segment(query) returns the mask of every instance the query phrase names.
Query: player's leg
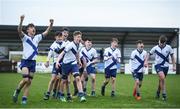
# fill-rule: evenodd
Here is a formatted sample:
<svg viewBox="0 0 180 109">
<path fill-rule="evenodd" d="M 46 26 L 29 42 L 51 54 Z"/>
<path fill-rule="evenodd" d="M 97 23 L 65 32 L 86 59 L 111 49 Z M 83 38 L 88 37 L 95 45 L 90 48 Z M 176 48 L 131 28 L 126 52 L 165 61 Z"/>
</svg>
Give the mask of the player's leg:
<svg viewBox="0 0 180 109">
<path fill-rule="evenodd" d="M 62 64 L 62 77 L 60 85 L 60 89 L 58 93 L 59 97 L 59 98 L 62 102 L 66 102 L 66 100 L 64 96 L 64 89 L 66 86 L 68 80 L 68 76 L 70 71 L 70 66 L 67 64 Z"/>
<path fill-rule="evenodd" d="M 24 87 L 24 91 L 22 99 L 22 104 L 26 104 L 27 102 L 27 98 L 29 94 L 29 90 L 31 85 L 34 74 L 34 72 L 30 72 L 29 75 L 29 79 L 28 77 L 27 82 Z"/>
<path fill-rule="evenodd" d="M 108 83 L 109 83 L 110 77 L 110 70 L 105 69 L 105 79 L 102 86 L 101 87 L 101 95 L 104 96 L 105 94 L 105 88 Z"/>
<path fill-rule="evenodd" d="M 54 98 L 58 97 L 57 96 L 57 90 L 58 90 L 60 86 L 59 82 L 60 84 L 60 79 L 61 79 L 59 75 L 57 75 L 54 83 L 53 86 L 52 93 L 53 91 L 52 96 Z"/>
<path fill-rule="evenodd" d="M 134 84 L 133 92 L 133 96 L 136 97 L 136 88 L 137 86 L 136 81 L 137 77 L 137 73 L 133 72 L 132 71 L 132 75 L 135 81 Z"/>
<path fill-rule="evenodd" d="M 92 79 L 91 84 L 92 84 L 91 87 L 91 96 L 95 96 L 96 83 L 96 74 L 94 73 L 90 73 L 91 79 Z"/>
<path fill-rule="evenodd" d="M 164 67 L 163 70 L 163 74 L 165 75 L 161 77 L 162 85 L 162 100 L 166 101 L 167 99 L 166 88 L 165 79 L 167 75 L 169 67 L 168 69 L 168 67 Z"/>
<path fill-rule="evenodd" d="M 164 92 L 165 90 L 165 76 L 163 71 L 160 71 L 158 74 L 160 82 L 159 84 L 160 86 L 160 90 L 163 92 L 161 93 L 166 93 Z"/>
<path fill-rule="evenodd" d="M 66 83 L 67 96 L 67 100 L 70 101 L 72 101 L 70 90 L 71 77 L 71 73 L 68 77 L 68 79 Z"/>
<path fill-rule="evenodd" d="M 56 98 L 60 97 L 59 96 L 59 92 L 61 87 L 62 75 L 60 73 L 59 81 L 56 92 L 57 92 Z"/>
<path fill-rule="evenodd" d="M 118 70 L 114 69 L 112 71 L 111 69 L 111 74 L 112 88 L 111 97 L 114 97 L 115 96 L 116 84 L 116 75 L 117 71 Z"/>
<path fill-rule="evenodd" d="M 73 96 L 76 96 L 78 94 L 77 83 L 76 85 L 76 80 L 74 78 L 73 83 L 74 88 L 74 92 Z M 83 85 L 83 80 L 84 80 L 83 76 L 84 68 L 82 66 L 79 70 L 80 75 L 82 83 Z"/>
<path fill-rule="evenodd" d="M 29 75 L 27 81 L 27 82 L 24 87 L 24 91 L 22 99 L 22 104 L 26 104 L 27 102 L 27 96 L 29 95 L 29 91 L 31 84 L 31 83 L 33 79 L 36 68 L 36 61 L 32 60 L 33 61 L 26 61 L 29 63 L 27 63 L 29 67 L 28 66 L 29 71 Z"/>
<path fill-rule="evenodd" d="M 111 82 L 112 86 L 111 98 L 112 97 L 116 96 L 115 95 L 115 91 L 116 83 L 116 79 L 117 78 L 113 77 L 111 79 L 112 84 Z"/>
<path fill-rule="evenodd" d="M 160 94 L 161 90 L 160 83 L 161 82 L 159 78 L 158 87 L 156 93 L 156 97 L 154 98 L 159 99 L 160 98 Z"/>
<path fill-rule="evenodd" d="M 79 73 L 75 73 L 74 76 L 76 81 L 79 94 L 77 95 L 81 98 L 80 99 L 81 102 L 86 101 L 85 97 L 84 96 L 83 88 L 82 87 L 82 83 L 79 75 L 77 74 Z"/>
<path fill-rule="evenodd" d="M 135 98 L 137 99 L 135 100 L 140 100 L 141 99 L 140 92 L 140 87 L 139 89 L 140 81 L 138 77 L 135 81 L 136 94 Z"/>
<path fill-rule="evenodd" d="M 76 81 L 79 94 L 78 95 L 80 98 L 80 102 L 82 102 L 86 101 L 86 98 L 85 98 L 82 86 L 81 78 L 80 78 L 78 65 L 76 64 L 74 65 L 72 65 L 72 69 L 73 75 Z"/>
<path fill-rule="evenodd" d="M 54 84 L 56 80 L 56 76 L 58 76 L 56 74 L 52 73 L 51 80 L 49 81 L 48 88 L 47 92 L 44 94 L 44 98 L 42 99 L 47 100 L 48 100 L 50 96 L 50 94 L 52 90 Z"/>
<path fill-rule="evenodd" d="M 23 67 L 22 70 L 22 76 L 23 78 L 19 83 L 15 91 L 14 92 L 13 97 L 13 101 L 16 103 L 18 99 L 18 96 L 21 90 L 25 85 L 28 81 L 29 77 L 28 79 L 29 75 L 29 69 L 27 67 Z"/>
<path fill-rule="evenodd" d="M 143 77 L 143 73 L 138 73 L 137 76 L 137 81 L 138 79 L 136 86 L 137 84 L 137 88 L 136 91 L 137 93 L 136 96 L 137 94 L 136 99 L 139 100 L 141 99 L 140 91 L 140 87 L 142 86 Z"/>
<path fill-rule="evenodd" d="M 86 89 L 87 91 L 86 86 L 87 88 L 87 83 L 86 78 L 88 78 L 88 74 L 87 71 L 86 71 L 82 73 L 81 79 L 83 88 L 83 91 L 86 95 Z"/>
<path fill-rule="evenodd" d="M 78 94 L 78 90 L 75 78 L 73 81 L 74 91 L 73 96 L 76 96 Z"/>
<path fill-rule="evenodd" d="M 66 100 L 64 96 L 64 89 L 66 86 L 67 81 L 68 77 L 67 75 L 62 75 L 62 79 L 60 85 L 60 89 L 58 93 L 59 97 L 59 98 L 62 102 L 66 102 Z"/>
</svg>

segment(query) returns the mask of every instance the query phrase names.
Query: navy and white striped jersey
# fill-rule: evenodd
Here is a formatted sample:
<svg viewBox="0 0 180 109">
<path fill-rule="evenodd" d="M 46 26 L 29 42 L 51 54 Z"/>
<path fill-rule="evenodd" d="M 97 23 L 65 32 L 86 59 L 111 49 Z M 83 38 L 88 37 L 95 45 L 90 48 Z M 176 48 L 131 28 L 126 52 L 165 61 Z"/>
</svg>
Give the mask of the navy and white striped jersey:
<svg viewBox="0 0 180 109">
<path fill-rule="evenodd" d="M 150 55 L 155 54 L 155 65 L 160 65 L 162 67 L 169 67 L 169 56 L 173 54 L 173 50 L 170 45 L 167 45 L 166 43 L 165 47 L 162 48 L 158 45 L 157 45 L 150 50 Z"/>
<path fill-rule="evenodd" d="M 97 53 L 96 49 L 92 48 L 88 49 L 85 47 L 83 47 L 80 52 L 80 57 L 82 57 L 86 60 L 87 64 L 88 67 L 91 63 L 91 61 L 94 61 L 92 60 L 98 57 L 97 54 Z"/>
<path fill-rule="evenodd" d="M 59 41 L 61 42 L 54 41 L 52 45 L 50 46 L 50 50 L 48 54 L 48 60 L 50 60 L 50 58 L 53 58 L 53 62 L 56 62 L 57 60 L 57 58 L 61 51 L 64 50 L 65 46 L 65 42 L 63 41 Z"/>
<path fill-rule="evenodd" d="M 68 63 L 77 64 L 77 61 L 76 56 L 78 52 L 79 54 L 80 49 L 79 44 L 75 44 L 73 41 L 71 42 L 66 45 L 64 50 L 65 54 L 63 59 L 63 63 L 66 64 Z"/>
<path fill-rule="evenodd" d="M 137 50 L 133 50 L 131 54 L 131 55 L 130 59 L 131 57 L 130 62 L 131 71 L 137 73 L 141 73 L 145 72 L 144 63 L 147 53 L 145 50 L 141 51 L 140 51 L 136 49 Z"/>
<path fill-rule="evenodd" d="M 105 49 L 104 54 L 105 70 L 106 68 L 111 69 L 117 69 L 117 63 L 121 61 L 120 60 L 121 54 L 119 49 L 118 48 L 114 49 L 113 49 L 110 47 L 109 47 Z M 108 58 L 111 57 L 113 58 Z"/>
<path fill-rule="evenodd" d="M 42 34 L 38 34 L 33 37 L 33 38 L 25 34 L 23 38 L 22 37 L 23 49 L 23 57 L 21 58 L 28 60 L 35 60 L 37 56 L 38 52 L 38 45 L 41 40 L 42 40 L 43 36 Z"/>
</svg>

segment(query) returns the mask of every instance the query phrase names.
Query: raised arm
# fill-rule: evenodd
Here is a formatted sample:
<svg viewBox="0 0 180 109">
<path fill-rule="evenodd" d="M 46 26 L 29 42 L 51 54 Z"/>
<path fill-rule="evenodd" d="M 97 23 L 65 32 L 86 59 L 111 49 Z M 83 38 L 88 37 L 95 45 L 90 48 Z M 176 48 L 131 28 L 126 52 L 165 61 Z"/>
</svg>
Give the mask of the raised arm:
<svg viewBox="0 0 180 109">
<path fill-rule="evenodd" d="M 48 35 L 48 34 L 52 28 L 54 20 L 52 19 L 50 19 L 50 24 L 46 30 L 42 33 L 44 37 Z"/>
<path fill-rule="evenodd" d="M 20 22 L 17 29 L 18 31 L 19 37 L 22 39 L 24 35 L 24 32 L 22 30 L 22 24 L 25 16 L 23 15 L 21 15 L 20 18 Z"/>
</svg>

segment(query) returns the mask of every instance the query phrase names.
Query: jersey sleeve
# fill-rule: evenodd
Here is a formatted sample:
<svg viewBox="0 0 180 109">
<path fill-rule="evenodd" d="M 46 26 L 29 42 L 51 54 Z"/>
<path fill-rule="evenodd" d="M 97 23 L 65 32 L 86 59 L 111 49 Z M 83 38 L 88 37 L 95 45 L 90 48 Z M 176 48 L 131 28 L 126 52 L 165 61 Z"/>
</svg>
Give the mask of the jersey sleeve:
<svg viewBox="0 0 180 109">
<path fill-rule="evenodd" d="M 170 47 L 170 55 L 174 54 L 174 52 L 171 46 Z"/>
<path fill-rule="evenodd" d="M 25 33 L 22 39 L 21 38 L 22 42 L 23 42 L 27 40 L 28 37 Z"/>
<path fill-rule="evenodd" d="M 134 52 L 134 51 L 131 53 L 130 60 L 134 60 L 134 55 L 135 57 Z"/>
<path fill-rule="evenodd" d="M 54 43 L 52 45 L 51 43 L 50 50 L 54 51 L 55 48 Z"/>
<path fill-rule="evenodd" d="M 149 53 L 151 54 L 149 55 L 153 55 L 155 51 L 156 47 L 156 46 L 152 48 Z"/>
<path fill-rule="evenodd" d="M 38 34 L 35 36 L 38 43 L 43 39 L 43 34 Z"/>
<path fill-rule="evenodd" d="M 108 58 L 108 52 L 106 48 L 103 55 L 104 56 L 104 60 L 105 62 Z"/>
<path fill-rule="evenodd" d="M 66 45 L 64 49 L 64 52 L 67 52 L 71 50 L 72 48 L 72 43 L 70 43 Z"/>
<path fill-rule="evenodd" d="M 121 58 L 121 52 L 118 48 L 118 54 L 117 58 Z"/>
<path fill-rule="evenodd" d="M 93 54 L 94 58 L 97 58 L 98 57 L 97 52 L 94 48 Z"/>
</svg>

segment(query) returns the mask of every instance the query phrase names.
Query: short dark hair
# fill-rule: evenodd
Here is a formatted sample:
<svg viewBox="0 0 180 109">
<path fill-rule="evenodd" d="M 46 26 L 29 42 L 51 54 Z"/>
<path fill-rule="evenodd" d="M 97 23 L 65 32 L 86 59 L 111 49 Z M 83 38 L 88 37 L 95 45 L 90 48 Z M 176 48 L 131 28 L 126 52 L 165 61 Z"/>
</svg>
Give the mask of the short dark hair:
<svg viewBox="0 0 180 109">
<path fill-rule="evenodd" d="M 60 30 L 63 31 L 68 31 L 69 33 L 70 29 L 66 27 L 64 27 Z"/>
<path fill-rule="evenodd" d="M 165 35 L 161 35 L 159 38 L 160 43 L 166 43 L 167 41 L 167 37 Z"/>
<path fill-rule="evenodd" d="M 137 39 L 136 44 L 142 44 L 144 42 L 142 40 L 138 40 Z"/>
<path fill-rule="evenodd" d="M 55 34 L 55 36 L 62 36 L 62 32 L 60 31 L 56 31 Z"/>
<path fill-rule="evenodd" d="M 111 40 L 111 44 L 113 42 L 117 42 L 118 44 L 118 41 L 119 43 L 118 38 L 112 38 Z"/>
<path fill-rule="evenodd" d="M 83 34 L 79 31 L 74 31 L 73 34 L 73 36 L 80 35 L 81 35 Z"/>
<path fill-rule="evenodd" d="M 89 38 L 85 38 L 84 41 L 93 41 Z"/>
<path fill-rule="evenodd" d="M 36 26 L 32 23 L 30 23 L 26 26 L 26 30 L 30 27 L 34 27 Z"/>
</svg>

